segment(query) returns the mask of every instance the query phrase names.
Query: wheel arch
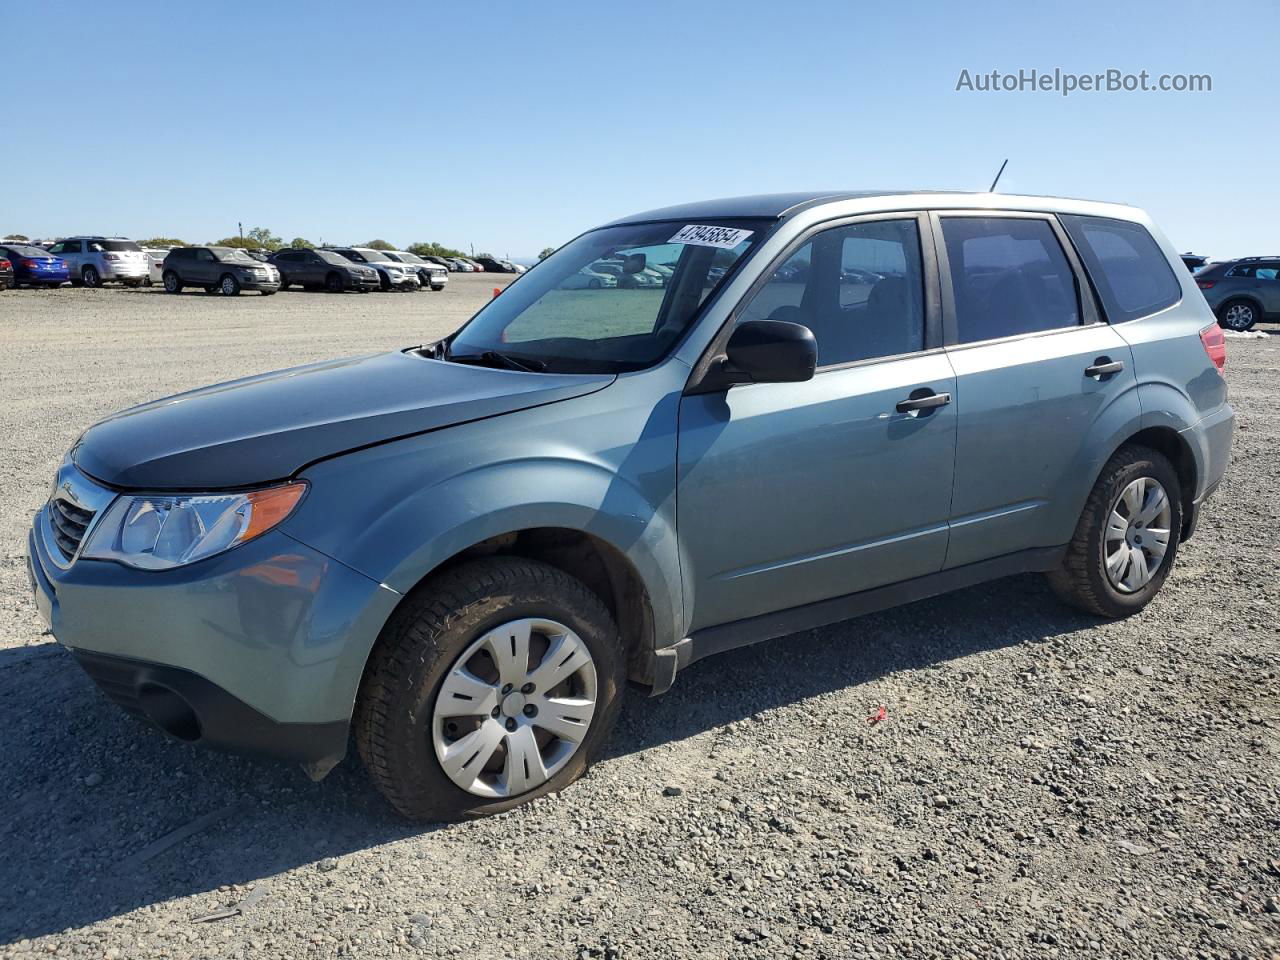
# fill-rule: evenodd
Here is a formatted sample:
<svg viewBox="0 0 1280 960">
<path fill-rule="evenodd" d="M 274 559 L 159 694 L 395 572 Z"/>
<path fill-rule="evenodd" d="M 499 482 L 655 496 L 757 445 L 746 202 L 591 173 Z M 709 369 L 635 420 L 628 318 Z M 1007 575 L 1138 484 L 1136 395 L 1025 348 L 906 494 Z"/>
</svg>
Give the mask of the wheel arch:
<svg viewBox="0 0 1280 960">
<path fill-rule="evenodd" d="M 604 538 L 580 529 L 561 526 L 538 526 L 520 529 L 488 537 L 454 553 L 423 575 L 397 606 L 397 611 L 423 590 L 429 590 L 431 581 L 443 573 L 469 561 L 493 556 L 509 556 L 546 563 L 580 580 L 604 603 L 618 627 L 626 658 L 628 678 L 636 683 L 649 684 L 653 679 L 653 654 L 656 636 L 652 603 L 649 590 L 638 569 L 624 552 Z M 396 617 L 393 611 L 388 623 Z"/>
<path fill-rule="evenodd" d="M 1182 530 L 1179 539 L 1187 539 L 1190 532 L 1190 520 L 1200 472 L 1199 462 L 1193 449 L 1182 433 L 1166 425 L 1144 427 L 1118 443 L 1108 456 L 1108 460 L 1124 447 L 1144 446 L 1163 454 L 1170 462 L 1179 478 L 1182 513 Z"/>
</svg>

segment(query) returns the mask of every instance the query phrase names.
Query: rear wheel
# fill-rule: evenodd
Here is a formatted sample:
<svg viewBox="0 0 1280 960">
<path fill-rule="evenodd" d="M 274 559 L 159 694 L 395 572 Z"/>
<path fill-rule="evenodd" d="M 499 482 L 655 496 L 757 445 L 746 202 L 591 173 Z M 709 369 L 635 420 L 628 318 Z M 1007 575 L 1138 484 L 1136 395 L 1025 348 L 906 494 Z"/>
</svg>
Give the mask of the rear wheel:
<svg viewBox="0 0 1280 960">
<path fill-rule="evenodd" d="M 1261 318 L 1258 308 L 1252 301 L 1242 299 L 1228 300 L 1219 308 L 1218 315 L 1220 324 L 1225 328 L 1237 332 L 1244 332 L 1250 330 Z"/>
<path fill-rule="evenodd" d="M 220 280 L 218 288 L 222 295 L 227 296 L 232 296 L 239 295 L 241 291 L 241 286 L 238 280 L 232 274 L 225 274 Z"/>
<path fill-rule="evenodd" d="M 501 557 L 465 563 L 430 580 L 394 614 L 372 655 L 359 691 L 354 726 L 358 750 L 376 786 L 400 813 L 414 820 L 448 820 L 496 813 L 564 787 L 581 775 L 602 749 L 615 722 L 625 675 L 615 624 L 598 597 L 578 580 L 549 565 L 517 558 Z"/>
<path fill-rule="evenodd" d="M 445 286 L 444 284 L 432 284 L 431 289 L 436 292 L 439 292 L 443 290 Z"/>
<path fill-rule="evenodd" d="M 334 271 L 326 277 L 326 289 L 332 293 L 339 293 L 343 291 L 344 285 L 341 276 Z"/>
<path fill-rule="evenodd" d="M 1181 486 L 1176 472 L 1167 458 L 1155 450 L 1137 445 L 1120 449 L 1106 464 L 1088 499 L 1061 567 L 1047 576 L 1057 596 L 1069 604 L 1104 617 L 1121 617 L 1140 611 L 1157 594 L 1175 560 L 1182 521 Z"/>
<path fill-rule="evenodd" d="M 164 272 L 163 279 L 164 288 L 167 293 L 174 294 L 182 293 L 183 285 L 176 272 L 171 270 Z"/>
<path fill-rule="evenodd" d="M 101 286 L 101 280 L 100 275 L 94 266 L 86 266 L 82 272 L 82 282 L 85 287 L 96 288 Z"/>
</svg>

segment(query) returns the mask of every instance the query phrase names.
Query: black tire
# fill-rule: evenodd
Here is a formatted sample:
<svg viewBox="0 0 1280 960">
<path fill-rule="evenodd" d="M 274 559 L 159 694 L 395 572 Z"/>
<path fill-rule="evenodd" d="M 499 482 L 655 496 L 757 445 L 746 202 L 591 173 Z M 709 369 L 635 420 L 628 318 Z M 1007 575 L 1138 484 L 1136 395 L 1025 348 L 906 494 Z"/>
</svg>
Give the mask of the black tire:
<svg viewBox="0 0 1280 960">
<path fill-rule="evenodd" d="M 224 274 L 220 279 L 216 289 L 224 296 L 238 296 L 241 292 L 241 285 L 237 278 L 231 274 Z"/>
<path fill-rule="evenodd" d="M 163 276 L 164 289 L 167 293 L 174 294 L 180 294 L 183 289 L 183 283 L 175 272 L 171 270 L 165 272 Z"/>
<path fill-rule="evenodd" d="M 1261 312 L 1256 302 L 1242 298 L 1237 298 L 1224 302 L 1218 309 L 1217 314 L 1220 325 L 1225 329 L 1237 332 L 1246 332 L 1262 319 Z"/>
<path fill-rule="evenodd" d="M 153 286 L 153 282 L 149 275 L 141 281 L 141 285 L 146 288 L 149 288 Z"/>
<path fill-rule="evenodd" d="M 603 749 L 616 720 L 626 671 L 616 626 L 600 599 L 578 580 L 547 564 L 514 557 L 498 557 L 465 563 L 432 578 L 406 600 L 385 627 L 367 665 L 358 696 L 353 724 L 358 751 L 375 785 L 399 814 L 416 821 L 447 821 L 502 812 L 542 795 L 559 791 L 582 775 Z M 454 783 L 440 765 L 432 740 L 433 711 L 437 694 L 458 657 L 485 632 L 509 620 L 534 616 L 551 618 L 577 632 L 596 664 L 596 710 L 585 737 L 564 767 L 537 788 L 513 797 L 493 799 L 472 794 Z"/>
<path fill-rule="evenodd" d="M 101 286 L 101 277 L 97 270 L 92 266 L 85 266 L 82 271 L 82 282 L 85 287 L 93 288 L 97 288 Z"/>
<path fill-rule="evenodd" d="M 383 292 L 390 292 L 393 288 L 389 275 L 382 271 L 378 271 L 380 287 Z"/>
<path fill-rule="evenodd" d="M 432 284 L 431 287 L 432 291 L 437 292 L 444 290 L 445 286 L 444 284 Z"/>
<path fill-rule="evenodd" d="M 328 291 L 332 293 L 339 293 L 343 292 L 344 286 L 341 276 L 335 272 L 331 272 L 326 278 L 325 286 Z"/>
<path fill-rule="evenodd" d="M 262 290 L 261 292 L 263 296 L 270 296 L 279 291 L 275 290 Z"/>
<path fill-rule="evenodd" d="M 1177 473 L 1165 455 L 1144 446 L 1134 445 L 1121 448 L 1105 465 L 1088 499 L 1060 568 L 1047 574 L 1048 581 L 1059 598 L 1071 606 L 1108 618 L 1126 617 L 1143 609 L 1160 589 L 1175 561 L 1182 524 L 1182 489 Z M 1144 586 L 1133 592 L 1123 592 L 1113 585 L 1107 573 L 1105 532 L 1109 518 L 1122 492 L 1134 481 L 1144 477 L 1154 479 L 1165 489 L 1170 508 L 1169 535 L 1166 550 L 1154 574 Z"/>
</svg>

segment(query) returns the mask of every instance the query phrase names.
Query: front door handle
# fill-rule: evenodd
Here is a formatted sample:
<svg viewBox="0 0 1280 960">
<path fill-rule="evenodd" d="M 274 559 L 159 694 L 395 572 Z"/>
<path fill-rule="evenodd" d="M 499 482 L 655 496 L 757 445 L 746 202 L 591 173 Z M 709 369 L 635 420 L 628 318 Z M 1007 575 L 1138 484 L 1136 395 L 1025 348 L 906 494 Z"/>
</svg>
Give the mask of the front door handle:
<svg viewBox="0 0 1280 960">
<path fill-rule="evenodd" d="M 1109 357 L 1104 356 L 1097 359 L 1094 364 L 1086 368 L 1084 372 L 1085 376 L 1097 380 L 1116 374 L 1124 369 L 1124 363 L 1120 361 L 1111 361 Z"/>
<path fill-rule="evenodd" d="M 922 388 L 912 392 L 909 398 L 898 402 L 895 408 L 897 412 L 909 414 L 915 416 L 919 414 L 950 403 L 951 399 L 951 393 L 937 393 L 928 388 Z"/>
</svg>

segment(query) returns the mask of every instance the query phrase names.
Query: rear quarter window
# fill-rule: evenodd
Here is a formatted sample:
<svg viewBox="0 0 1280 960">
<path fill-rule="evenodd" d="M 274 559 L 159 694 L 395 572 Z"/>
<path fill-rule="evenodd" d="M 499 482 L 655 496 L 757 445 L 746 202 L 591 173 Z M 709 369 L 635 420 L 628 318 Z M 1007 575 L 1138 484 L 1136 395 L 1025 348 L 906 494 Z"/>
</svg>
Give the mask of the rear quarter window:
<svg viewBox="0 0 1280 960">
<path fill-rule="evenodd" d="M 1160 311 L 1179 302 L 1182 295 L 1181 285 L 1165 255 L 1149 232 L 1139 224 L 1127 221 L 1063 214 L 1060 219 L 1078 249 L 1103 303 L 1109 322 L 1118 324 Z"/>
</svg>

